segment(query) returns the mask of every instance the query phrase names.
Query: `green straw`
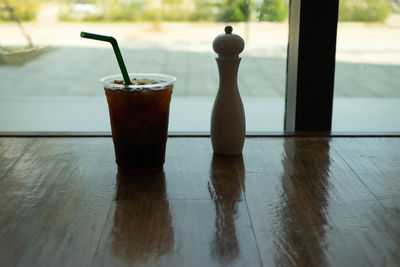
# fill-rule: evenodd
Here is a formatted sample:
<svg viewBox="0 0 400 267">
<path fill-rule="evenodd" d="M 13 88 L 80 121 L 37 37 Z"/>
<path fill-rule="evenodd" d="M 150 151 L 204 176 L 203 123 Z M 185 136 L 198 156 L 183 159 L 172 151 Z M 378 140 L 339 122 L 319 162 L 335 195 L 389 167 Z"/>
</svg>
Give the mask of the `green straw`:
<svg viewBox="0 0 400 267">
<path fill-rule="evenodd" d="M 109 42 L 112 46 L 118 62 L 123 78 L 125 82 L 125 85 L 131 85 L 131 84 L 128 73 L 126 68 L 117 42 L 115 38 L 114 37 L 101 35 L 85 32 L 81 32 L 80 35 L 81 37 L 91 39 Z"/>
</svg>

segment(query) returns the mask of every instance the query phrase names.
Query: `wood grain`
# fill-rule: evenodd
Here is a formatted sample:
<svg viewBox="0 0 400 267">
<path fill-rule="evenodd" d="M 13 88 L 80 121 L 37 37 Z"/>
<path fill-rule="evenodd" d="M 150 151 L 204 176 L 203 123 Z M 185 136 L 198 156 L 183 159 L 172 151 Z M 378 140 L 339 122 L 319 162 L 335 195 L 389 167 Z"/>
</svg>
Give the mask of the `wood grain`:
<svg viewBox="0 0 400 267">
<path fill-rule="evenodd" d="M 319 266 L 323 265 L 338 266 L 395 265 L 400 261 L 398 251 L 400 247 L 399 222 L 392 214 L 386 212 L 370 192 L 338 154 L 331 147 L 329 138 L 279 138 L 277 139 L 255 140 L 250 153 L 254 156 L 246 161 L 246 197 L 264 265 L 303 266 Z M 258 168 L 268 159 L 281 154 L 281 163 L 272 168 L 268 164 L 268 170 L 252 172 L 248 165 Z"/>
<path fill-rule="evenodd" d="M 397 214 L 400 221 L 400 138 L 337 138 L 332 141 L 333 147 L 347 163 L 349 166 L 364 184 L 386 209 L 390 211 L 392 215 Z"/>
<path fill-rule="evenodd" d="M 20 158 L 25 152 L 34 142 L 34 138 L 0 138 L 0 180 L 8 171 Z"/>
<path fill-rule="evenodd" d="M 84 266 L 89 264 L 91 259 L 110 208 L 112 198 L 115 192 L 115 172 L 112 143 L 109 138 L 92 139 L 44 138 L 36 141 L 24 154 L 8 173 L 0 181 L 0 264 L 6 266 L 13 266 L 17 265 L 54 266 L 62 265 L 69 266 L 78 264 Z M 21 142 L 18 138 L 14 142 Z"/>
<path fill-rule="evenodd" d="M 117 175 L 118 186 L 116 196 L 100 242 L 91 266 L 107 266 L 115 264 L 122 266 L 142 265 L 159 266 L 218 266 L 222 265 L 241 266 L 248 264 L 252 266 L 257 266 L 261 264 L 248 213 L 242 194 L 242 184 L 244 177 L 243 157 L 226 157 L 212 156 L 211 150 L 206 148 L 203 139 L 196 140 L 175 138 L 169 140 L 172 160 L 171 166 L 165 168 L 165 172 L 153 175 L 133 176 Z M 199 157 L 202 153 L 199 147 L 208 152 L 208 156 Z M 176 170 L 171 167 L 178 163 L 180 172 L 178 176 Z M 179 145 L 182 140 L 188 141 L 184 148 Z M 192 166 L 197 168 L 181 168 L 181 166 Z M 179 182 L 183 183 L 179 186 L 174 186 Z M 176 150 L 179 146 L 181 151 Z"/>
<path fill-rule="evenodd" d="M 114 153 L 111 138 L 0 138 L 0 266 L 242 266 L 400 266 L 399 157 L 400 138 L 349 138 L 309 137 L 294 137 L 246 138 L 243 155 L 234 157 L 213 156 L 209 138 L 169 138 L 164 172 L 152 175 L 128 176 L 118 173 L 114 161 Z"/>
</svg>

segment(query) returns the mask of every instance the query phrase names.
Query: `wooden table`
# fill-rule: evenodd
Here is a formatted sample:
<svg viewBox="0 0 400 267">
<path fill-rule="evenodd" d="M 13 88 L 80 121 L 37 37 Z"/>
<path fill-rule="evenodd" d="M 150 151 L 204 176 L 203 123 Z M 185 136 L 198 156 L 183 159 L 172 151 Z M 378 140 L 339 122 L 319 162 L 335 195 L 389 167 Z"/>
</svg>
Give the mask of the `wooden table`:
<svg viewBox="0 0 400 267">
<path fill-rule="evenodd" d="M 1 137 L 0 143 L 0 266 L 143 266 L 271 266 L 275 265 L 290 266 L 400 266 L 400 138 L 279 137 L 247 138 L 242 156 L 230 157 L 213 156 L 209 138 L 169 138 L 164 173 L 144 177 L 125 177 L 117 173 L 111 138 L 43 138 Z"/>
</svg>

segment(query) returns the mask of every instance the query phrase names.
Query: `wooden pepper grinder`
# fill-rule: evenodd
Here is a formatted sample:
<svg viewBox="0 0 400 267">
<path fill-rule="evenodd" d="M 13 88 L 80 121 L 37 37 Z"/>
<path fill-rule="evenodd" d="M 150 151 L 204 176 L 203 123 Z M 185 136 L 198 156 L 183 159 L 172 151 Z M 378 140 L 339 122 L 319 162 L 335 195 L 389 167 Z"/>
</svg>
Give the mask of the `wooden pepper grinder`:
<svg viewBox="0 0 400 267">
<path fill-rule="evenodd" d="M 238 55 L 244 50 L 244 41 L 238 34 L 232 34 L 232 26 L 225 26 L 225 33 L 218 35 L 213 42 L 213 49 L 219 55 L 216 59 L 219 71 L 219 88 L 214 103 L 211 116 L 211 140 L 213 149 L 215 154 L 224 155 L 236 155 L 242 153 L 245 137 L 245 115 L 242 101 L 238 90 L 237 81 L 238 70 L 241 59 Z"/>
</svg>

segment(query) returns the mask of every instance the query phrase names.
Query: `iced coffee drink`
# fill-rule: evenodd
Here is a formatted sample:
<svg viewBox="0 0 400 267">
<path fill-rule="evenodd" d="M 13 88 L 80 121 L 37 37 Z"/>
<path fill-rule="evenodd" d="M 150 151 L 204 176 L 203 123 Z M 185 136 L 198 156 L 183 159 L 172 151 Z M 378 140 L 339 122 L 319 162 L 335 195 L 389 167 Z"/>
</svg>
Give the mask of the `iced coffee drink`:
<svg viewBox="0 0 400 267">
<path fill-rule="evenodd" d="M 170 101 L 174 83 L 176 78 L 171 76 L 158 74 L 129 74 L 131 85 L 125 85 L 121 75 L 108 76 L 101 79 L 104 87 L 109 109 L 110 121 L 117 165 L 120 172 L 127 173 L 141 173 L 154 172 L 162 170 L 165 159 L 165 153 L 168 129 L 169 111 Z"/>
</svg>

